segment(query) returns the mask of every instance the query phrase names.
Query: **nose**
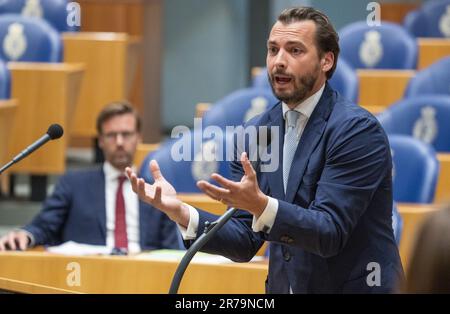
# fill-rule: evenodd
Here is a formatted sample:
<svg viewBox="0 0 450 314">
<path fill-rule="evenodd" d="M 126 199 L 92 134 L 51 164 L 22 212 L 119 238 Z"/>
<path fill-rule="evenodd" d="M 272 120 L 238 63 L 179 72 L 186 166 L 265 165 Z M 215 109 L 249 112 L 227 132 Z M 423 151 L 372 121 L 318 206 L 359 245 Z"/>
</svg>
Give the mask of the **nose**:
<svg viewBox="0 0 450 314">
<path fill-rule="evenodd" d="M 118 146 L 122 146 L 124 142 L 124 138 L 122 134 L 120 133 L 118 133 L 116 137 L 116 145 Z"/>
<path fill-rule="evenodd" d="M 287 65 L 286 56 L 284 50 L 280 49 L 280 50 L 275 57 L 274 64 L 277 69 L 285 69 Z"/>
</svg>

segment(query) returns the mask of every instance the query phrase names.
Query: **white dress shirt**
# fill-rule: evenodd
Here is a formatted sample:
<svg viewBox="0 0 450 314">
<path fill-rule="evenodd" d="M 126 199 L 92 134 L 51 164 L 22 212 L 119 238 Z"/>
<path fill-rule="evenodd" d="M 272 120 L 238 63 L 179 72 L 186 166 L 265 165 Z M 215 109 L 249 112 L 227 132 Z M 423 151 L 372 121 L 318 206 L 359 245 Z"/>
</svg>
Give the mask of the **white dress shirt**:
<svg viewBox="0 0 450 314">
<path fill-rule="evenodd" d="M 298 141 L 299 141 L 307 124 L 307 123 L 320 99 L 324 90 L 325 84 L 316 92 L 293 109 L 301 113 L 301 115 L 297 122 L 298 136 Z M 269 233 L 274 223 L 278 210 L 278 200 L 269 196 L 268 199 L 268 204 L 259 218 L 253 217 L 252 228 L 254 232 L 259 232 L 264 230 L 264 232 Z M 185 204 L 188 206 L 190 214 L 190 219 L 187 229 L 178 224 L 179 231 L 180 230 L 184 240 L 191 240 L 197 238 L 197 233 L 199 221 L 199 215 L 197 210 L 189 204 Z M 288 106 L 283 101 L 282 106 L 283 117 L 285 117 L 288 110 L 290 110 Z M 285 118 L 285 127 L 287 131 L 287 124 Z"/>
<path fill-rule="evenodd" d="M 108 162 L 106 161 L 103 166 L 105 177 L 105 194 L 106 216 L 106 246 L 110 248 L 114 248 L 115 212 L 116 196 L 118 185 L 118 178 L 122 175 L 126 175 L 115 168 Z M 127 228 L 128 250 L 131 253 L 135 253 L 140 252 L 139 231 L 139 202 L 137 194 L 132 191 L 130 180 L 125 180 L 123 184 L 123 194 L 125 202 L 126 222 Z"/>
</svg>

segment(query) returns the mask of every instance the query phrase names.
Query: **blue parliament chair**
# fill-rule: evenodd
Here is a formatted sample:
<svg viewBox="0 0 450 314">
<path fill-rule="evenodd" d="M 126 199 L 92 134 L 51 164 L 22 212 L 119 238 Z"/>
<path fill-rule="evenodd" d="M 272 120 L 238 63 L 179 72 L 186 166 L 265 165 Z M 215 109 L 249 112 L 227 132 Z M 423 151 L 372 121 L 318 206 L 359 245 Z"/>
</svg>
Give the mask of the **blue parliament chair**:
<svg viewBox="0 0 450 314">
<path fill-rule="evenodd" d="M 450 56 L 448 56 L 439 60 L 428 67 L 416 73 L 416 75 L 410 80 L 405 93 L 405 97 L 411 97 L 421 95 L 432 95 L 441 94 L 450 96 Z"/>
<path fill-rule="evenodd" d="M 404 27 L 413 35 L 417 37 L 439 37 L 450 38 L 450 0 L 437 0 L 433 1 L 429 1 L 425 3 L 417 10 L 408 13 L 403 22 Z"/>
<path fill-rule="evenodd" d="M 70 31 L 78 31 L 80 26 L 70 26 L 67 20 L 68 14 L 67 6 L 70 1 L 68 0 L 2 0 L 0 3 L 0 14 L 6 14 L 11 13 L 16 14 L 20 14 L 24 16 L 43 19 L 50 23 L 58 32 Z"/>
<path fill-rule="evenodd" d="M 158 163 L 162 173 L 166 180 L 171 183 L 178 192 L 183 193 L 201 193 L 195 183 L 199 180 L 204 180 L 214 182 L 209 178 L 213 172 L 218 173 L 227 178 L 230 178 L 229 161 L 231 157 L 227 158 L 227 152 L 231 154 L 231 151 L 227 151 L 226 143 L 233 140 L 233 133 L 223 133 L 223 137 L 219 134 L 210 139 L 203 139 L 201 131 L 197 132 L 191 130 L 179 139 L 171 139 L 167 141 L 157 150 L 149 154 L 145 159 L 142 164 L 139 174 L 146 182 L 154 183 L 154 181 L 149 170 L 150 160 L 155 159 Z M 185 158 L 181 155 L 185 153 Z"/>
<path fill-rule="evenodd" d="M 418 203 L 432 203 L 434 198 L 439 170 L 439 162 L 436 156 L 436 152 L 431 145 L 425 143 L 410 136 L 402 135 L 390 135 L 389 139 L 393 161 L 393 193 L 395 202 Z"/>
<path fill-rule="evenodd" d="M 0 53 L 0 58 L 6 61 L 50 62 L 61 62 L 62 58 L 63 47 L 61 38 L 58 32 L 49 24 L 43 20 L 25 17 L 15 14 L 6 14 L 0 16 L 0 42 L 1 46 Z"/>
<path fill-rule="evenodd" d="M 0 99 L 8 99 L 10 98 L 11 88 L 11 78 L 9 70 L 6 65 L 5 61 L 0 60 Z"/>
<path fill-rule="evenodd" d="M 405 30 L 402 26 L 392 23 L 383 21 L 380 26 L 368 26 L 365 20 L 347 25 L 339 32 L 341 53 L 342 57 L 355 69 L 416 69 L 418 50 L 416 39 Z"/>
<path fill-rule="evenodd" d="M 394 104 L 377 116 L 378 119 L 388 135 L 397 134 L 412 136 L 424 142 L 433 146 L 436 151 L 441 152 L 450 152 L 450 96 L 440 95 L 425 95 L 404 99 Z"/>
<path fill-rule="evenodd" d="M 355 70 L 345 59 L 340 57 L 337 64 L 336 69 L 333 75 L 329 81 L 330 86 L 337 91 L 345 98 L 353 103 L 357 103 L 358 99 L 359 81 Z"/>
<path fill-rule="evenodd" d="M 224 129 L 227 126 L 235 126 L 242 125 L 251 118 L 271 108 L 279 102 L 274 96 L 270 90 L 259 88 L 248 88 L 238 90 L 228 95 L 214 104 L 205 114 L 202 121 L 203 127 L 210 126 L 217 126 Z"/>
<path fill-rule="evenodd" d="M 342 58 L 339 58 L 335 71 L 332 77 L 329 81 L 330 85 L 345 98 L 355 103 L 357 102 L 358 98 L 358 93 L 359 85 L 358 78 L 356 72 L 349 63 Z M 267 69 L 263 68 L 260 74 L 254 77 L 252 83 L 252 87 L 256 88 L 260 88 L 264 89 L 271 90 L 271 87 L 267 75 Z"/>
</svg>

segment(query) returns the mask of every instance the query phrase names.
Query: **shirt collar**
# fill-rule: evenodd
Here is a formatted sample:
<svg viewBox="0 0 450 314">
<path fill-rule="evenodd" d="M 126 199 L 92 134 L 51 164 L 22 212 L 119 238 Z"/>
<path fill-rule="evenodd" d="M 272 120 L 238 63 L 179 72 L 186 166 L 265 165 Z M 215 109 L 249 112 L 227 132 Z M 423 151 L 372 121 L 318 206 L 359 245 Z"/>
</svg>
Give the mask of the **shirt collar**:
<svg viewBox="0 0 450 314">
<path fill-rule="evenodd" d="M 122 175 L 126 176 L 125 172 L 122 172 L 117 169 L 111 165 L 112 164 L 107 161 L 105 161 L 103 165 L 103 170 L 105 175 L 105 179 L 108 181 L 111 181 L 116 180 Z"/>
<path fill-rule="evenodd" d="M 325 87 L 324 83 L 321 88 L 314 94 L 296 106 L 294 109 L 309 119 L 313 112 L 321 97 Z M 286 119 L 286 112 L 290 110 L 288 106 L 288 105 L 283 102 L 282 105 L 282 110 L 284 119 Z"/>
</svg>

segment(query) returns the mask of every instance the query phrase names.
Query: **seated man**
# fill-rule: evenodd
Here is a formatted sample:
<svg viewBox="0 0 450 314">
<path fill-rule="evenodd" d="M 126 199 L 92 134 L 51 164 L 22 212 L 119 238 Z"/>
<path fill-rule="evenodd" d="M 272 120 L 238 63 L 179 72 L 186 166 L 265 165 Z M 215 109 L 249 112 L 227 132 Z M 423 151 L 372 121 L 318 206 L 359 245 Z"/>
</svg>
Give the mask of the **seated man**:
<svg viewBox="0 0 450 314">
<path fill-rule="evenodd" d="M 14 250 L 18 249 L 22 250 L 37 245 L 55 245 L 68 241 L 96 245 L 105 245 L 111 248 L 136 252 L 143 250 L 167 248 L 180 249 L 181 239 L 176 226 L 165 214 L 138 200 L 137 195 L 132 191 L 130 181 L 125 179 L 125 168 L 132 165 L 137 146 L 141 139 L 139 118 L 136 112 L 127 102 L 115 102 L 106 106 L 97 118 L 97 129 L 99 136 L 99 145 L 103 152 L 106 160 L 101 167 L 89 170 L 77 171 L 70 171 L 60 178 L 53 193 L 45 202 L 42 210 L 32 222 L 21 229 L 11 232 L 0 239 L 0 251 L 9 249 Z"/>
</svg>

